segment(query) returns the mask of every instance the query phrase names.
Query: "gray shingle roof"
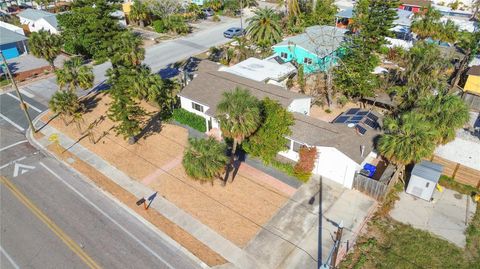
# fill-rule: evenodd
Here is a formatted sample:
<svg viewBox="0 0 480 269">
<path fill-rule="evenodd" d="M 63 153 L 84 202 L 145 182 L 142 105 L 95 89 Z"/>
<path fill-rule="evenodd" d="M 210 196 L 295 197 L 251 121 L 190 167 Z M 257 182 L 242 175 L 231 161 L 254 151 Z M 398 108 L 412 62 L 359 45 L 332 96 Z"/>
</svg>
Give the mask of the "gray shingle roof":
<svg viewBox="0 0 480 269">
<path fill-rule="evenodd" d="M 279 43 L 274 46 L 297 46 L 301 47 L 310 52 L 315 54 L 319 57 L 322 58 L 330 54 L 338 49 L 344 40 L 345 34 L 348 30 L 335 27 L 331 26 L 319 26 L 317 25 L 306 28 L 305 33 L 295 36 L 287 38 L 283 41 Z"/>
<path fill-rule="evenodd" d="M 19 15 L 16 16 L 22 17 L 33 21 L 36 21 L 42 18 L 50 17 L 51 16 L 55 16 L 55 14 L 47 12 L 42 10 L 32 9 L 27 9 L 17 14 Z"/>
<path fill-rule="evenodd" d="M 413 171 L 412 169 L 412 174 L 430 181 L 437 183 L 440 177 L 443 170 L 443 166 L 429 161 L 422 161 L 414 166 Z"/>
<path fill-rule="evenodd" d="M 365 135 L 361 135 L 356 132 L 355 128 L 350 128 L 345 125 L 335 124 L 324 121 L 298 113 L 294 113 L 295 122 L 291 129 L 292 133 L 290 136 L 294 141 L 305 143 L 310 146 L 316 146 L 333 147 L 337 149 L 359 164 L 360 164 L 367 155 L 374 149 L 375 143 L 381 133 L 379 130 L 368 130 Z M 365 149 L 363 157 L 361 155 L 361 146 L 365 146 Z"/>
<path fill-rule="evenodd" d="M 17 42 L 25 40 L 27 40 L 27 37 L 7 29 L 3 27 L 0 27 L 0 45 L 8 44 Z"/>
<path fill-rule="evenodd" d="M 255 81 L 232 74 L 225 72 L 217 71 L 220 65 L 210 61 L 204 60 L 199 65 L 196 77 L 183 89 L 179 95 L 206 106 L 211 107 L 205 113 L 211 116 L 215 116 L 217 105 L 223 97 L 223 93 L 229 91 L 233 91 L 237 86 L 249 90 L 251 94 L 261 100 L 267 97 L 278 101 L 282 106 L 287 107 L 296 99 L 312 98 L 302 94 L 289 91 L 281 87 L 273 85 Z"/>
<path fill-rule="evenodd" d="M 58 29 L 58 24 L 56 16 L 51 16 L 43 18 L 51 25 L 55 28 Z"/>
</svg>

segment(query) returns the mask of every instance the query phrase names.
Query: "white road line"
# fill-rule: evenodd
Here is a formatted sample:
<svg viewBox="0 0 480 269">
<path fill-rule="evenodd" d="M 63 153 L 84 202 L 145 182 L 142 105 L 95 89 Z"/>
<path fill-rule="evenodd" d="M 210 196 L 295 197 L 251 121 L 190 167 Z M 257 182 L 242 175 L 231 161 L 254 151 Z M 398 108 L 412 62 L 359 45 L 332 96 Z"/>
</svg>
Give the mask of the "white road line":
<svg viewBox="0 0 480 269">
<path fill-rule="evenodd" d="M 22 140 L 24 141 L 20 141 L 5 147 L 1 148 L 0 151 L 0 152 L 8 149 L 23 143 L 28 142 L 28 140 Z"/>
<path fill-rule="evenodd" d="M 154 256 L 162 262 L 169 268 L 175 268 L 166 261 L 139 239 L 131 233 L 125 228 L 101 209 L 82 194 L 72 186 L 64 180 L 57 174 L 43 163 L 39 162 L 42 167 L 43 167 L 54 176 L 62 182 L 69 188 L 84 200 L 91 206 L 101 213 L 103 215 L 112 222 L 118 227 L 135 241 L 148 251 L 148 252 Z"/>
<path fill-rule="evenodd" d="M 20 89 L 20 92 L 24 95 L 30 98 L 34 98 L 36 96 L 34 95 L 33 94 L 29 92 L 24 89 Z"/>
<path fill-rule="evenodd" d="M 10 263 L 15 269 L 19 269 L 20 268 L 11 257 L 3 248 L 0 244 L 0 251 L 7 259 Z"/>
<path fill-rule="evenodd" d="M 8 118 L 4 115 L 0 113 L 0 117 L 4 119 L 6 121 L 12 125 L 16 128 L 23 132 L 24 131 L 26 130 Z"/>
<path fill-rule="evenodd" d="M 31 108 L 39 113 L 40 113 L 43 111 L 41 110 L 27 102 L 24 102 L 29 106 L 27 107 Z M 20 99 L 16 96 L 8 92 L 7 94 L 6 92 L 6 94 L 20 102 Z"/>
<path fill-rule="evenodd" d="M 26 159 L 25 155 L 24 157 L 19 158 L 8 163 L 4 165 L 0 166 L 0 170 L 1 170 L 6 167 L 12 164 L 22 160 Z"/>
</svg>

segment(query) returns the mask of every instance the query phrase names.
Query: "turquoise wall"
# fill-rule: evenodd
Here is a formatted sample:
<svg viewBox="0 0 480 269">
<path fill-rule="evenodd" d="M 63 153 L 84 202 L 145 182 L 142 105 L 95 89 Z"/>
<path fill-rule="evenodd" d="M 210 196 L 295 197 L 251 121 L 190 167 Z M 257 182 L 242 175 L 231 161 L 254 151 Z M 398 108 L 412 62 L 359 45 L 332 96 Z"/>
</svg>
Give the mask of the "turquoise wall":
<svg viewBox="0 0 480 269">
<path fill-rule="evenodd" d="M 304 66 L 304 72 L 307 74 L 314 73 L 320 71 L 326 71 L 336 65 L 338 61 L 337 57 L 340 57 L 344 54 L 338 50 L 333 53 L 333 55 L 322 58 L 317 57 L 316 55 L 298 46 L 292 45 L 288 46 L 277 46 L 273 47 L 273 51 L 279 56 L 280 56 L 282 52 L 287 53 L 288 58 L 283 58 L 286 62 L 294 61 Z M 308 58 L 312 59 L 312 64 L 304 64 L 304 58 Z"/>
</svg>

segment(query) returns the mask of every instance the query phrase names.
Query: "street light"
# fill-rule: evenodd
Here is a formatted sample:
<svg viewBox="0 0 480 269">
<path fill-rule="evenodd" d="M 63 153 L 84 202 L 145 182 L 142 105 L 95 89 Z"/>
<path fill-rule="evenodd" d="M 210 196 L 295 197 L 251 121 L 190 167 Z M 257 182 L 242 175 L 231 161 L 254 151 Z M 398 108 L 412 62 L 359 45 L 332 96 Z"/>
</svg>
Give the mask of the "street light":
<svg viewBox="0 0 480 269">
<path fill-rule="evenodd" d="M 28 112 L 27 106 L 24 101 L 22 96 L 12 75 L 10 69 L 2 51 L 0 51 L 0 55 L 2 59 L 7 74 L 10 79 L 11 80 L 18 97 L 20 101 L 20 105 L 25 114 L 26 117 L 30 127 L 31 128 L 33 132 L 37 132 L 33 124 L 30 116 Z"/>
</svg>

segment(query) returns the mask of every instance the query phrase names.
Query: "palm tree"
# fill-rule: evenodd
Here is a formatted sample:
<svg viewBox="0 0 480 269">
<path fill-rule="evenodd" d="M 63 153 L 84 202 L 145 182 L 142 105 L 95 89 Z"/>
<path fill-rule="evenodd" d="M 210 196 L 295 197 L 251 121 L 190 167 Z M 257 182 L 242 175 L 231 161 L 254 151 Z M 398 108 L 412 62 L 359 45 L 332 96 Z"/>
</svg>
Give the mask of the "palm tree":
<svg viewBox="0 0 480 269">
<path fill-rule="evenodd" d="M 413 162 L 418 162 L 424 158 L 432 155 L 436 145 L 435 141 L 437 140 L 438 134 L 435 127 L 424 119 L 423 115 L 413 112 L 408 112 L 397 118 L 388 117 L 384 121 L 384 126 L 386 130 L 385 134 L 380 137 L 377 147 L 379 153 L 398 165 L 402 167 Z"/>
<path fill-rule="evenodd" d="M 142 42 L 141 38 L 134 35 L 131 31 L 126 31 L 121 34 L 117 35 L 114 41 L 111 51 L 113 52 L 112 61 L 112 65 L 117 66 L 117 65 L 132 66 L 138 66 L 145 57 L 145 49 L 141 48 Z"/>
<path fill-rule="evenodd" d="M 464 56 L 461 60 L 459 64 L 454 77 L 451 84 L 451 88 L 453 89 L 457 86 L 459 82 L 461 77 L 471 61 L 480 50 L 480 32 L 478 31 L 474 33 L 464 32 L 459 33 L 459 42 L 455 45 L 463 51 Z"/>
<path fill-rule="evenodd" d="M 257 44 L 267 44 L 270 46 L 282 40 L 282 31 L 281 27 L 279 23 L 279 18 L 273 9 L 269 8 L 263 8 L 255 11 L 255 15 L 246 21 L 250 23 L 247 28 L 247 32 L 251 40 Z"/>
<path fill-rule="evenodd" d="M 242 8 L 251 7 L 257 7 L 258 5 L 258 4 L 257 0 L 239 0 L 243 6 Z"/>
<path fill-rule="evenodd" d="M 228 91 L 223 94 L 223 98 L 217 107 L 217 118 L 220 123 L 220 127 L 224 136 L 233 140 L 233 144 L 231 154 L 230 165 L 233 165 L 235 155 L 237 148 L 244 140 L 255 132 L 260 125 L 261 120 L 260 109 L 260 103 L 257 98 L 251 95 L 249 91 L 241 88 L 237 88 L 233 91 Z"/>
<path fill-rule="evenodd" d="M 225 155 L 226 147 L 224 143 L 218 143 L 214 138 L 202 139 L 191 138 L 189 141 L 189 145 L 185 151 L 182 163 L 185 169 L 185 172 L 191 177 L 197 180 L 204 181 L 209 181 L 213 183 L 213 178 L 221 178 L 221 175 L 228 161 L 228 157 Z"/>
<path fill-rule="evenodd" d="M 138 23 L 142 27 L 146 26 L 145 25 L 145 21 L 146 21 L 150 18 L 149 10 L 146 5 L 141 2 L 140 0 L 136 0 L 132 6 L 131 10 L 129 14 L 129 18 Z"/>
<path fill-rule="evenodd" d="M 57 83 L 62 90 L 66 86 L 66 90 L 74 92 L 79 89 L 87 90 L 93 86 L 94 78 L 93 70 L 91 66 L 82 65 L 82 60 L 78 57 L 74 57 L 64 63 L 64 68 L 56 70 L 57 79 Z"/>
<path fill-rule="evenodd" d="M 33 32 L 29 38 L 29 45 L 30 51 L 34 56 L 45 59 L 49 63 L 53 70 L 55 70 L 54 62 L 58 55 L 60 55 L 63 44 L 63 38 L 59 35 L 53 34 L 43 29 L 38 32 Z"/>
<path fill-rule="evenodd" d="M 70 91 L 58 91 L 54 93 L 49 102 L 49 107 L 54 113 L 58 113 L 66 126 L 67 124 L 68 126 L 67 117 L 73 117 L 81 109 L 81 105 L 78 100 L 78 98 L 76 94 Z"/>
<path fill-rule="evenodd" d="M 438 137 L 437 141 L 442 144 L 446 144 L 454 139 L 456 134 L 456 130 L 464 126 L 468 121 L 470 117 L 468 108 L 461 98 L 455 95 L 451 94 L 440 93 L 435 96 L 431 95 L 419 101 L 419 105 L 416 111 L 424 116 L 424 121 L 432 121 L 438 133 Z"/>
<path fill-rule="evenodd" d="M 411 30 L 421 39 L 425 39 L 429 37 L 432 37 L 436 35 L 440 32 L 441 28 L 440 18 L 442 17 L 441 13 L 433 7 L 429 7 L 425 13 L 417 13 L 413 22 L 412 21 Z"/>
</svg>

